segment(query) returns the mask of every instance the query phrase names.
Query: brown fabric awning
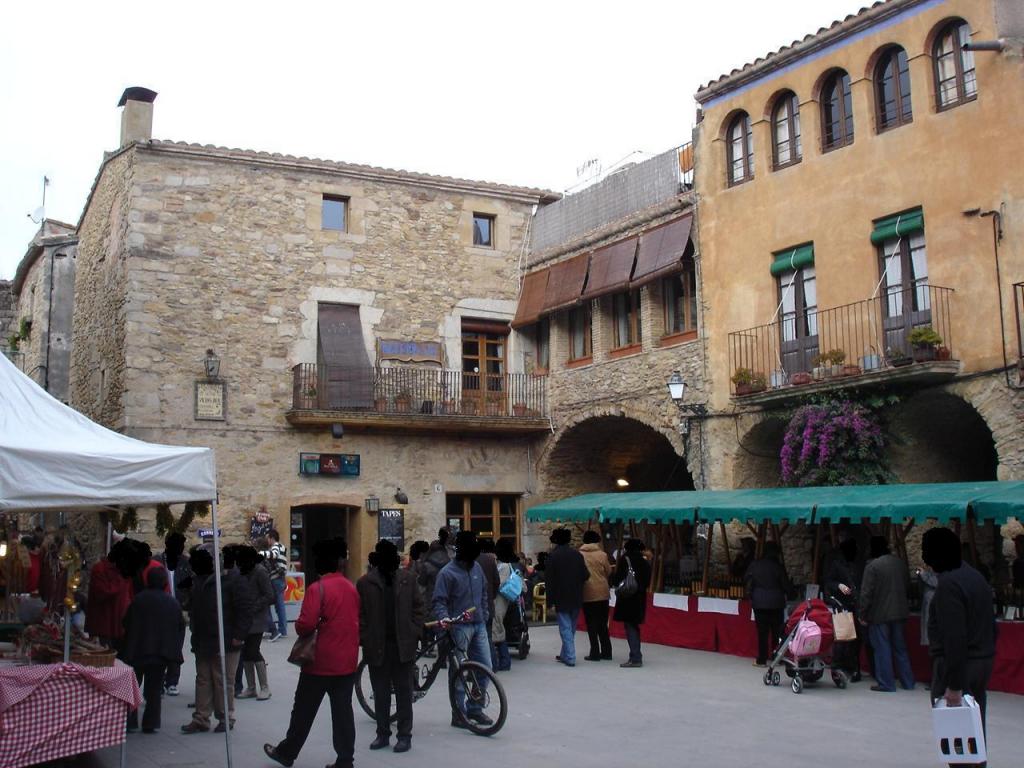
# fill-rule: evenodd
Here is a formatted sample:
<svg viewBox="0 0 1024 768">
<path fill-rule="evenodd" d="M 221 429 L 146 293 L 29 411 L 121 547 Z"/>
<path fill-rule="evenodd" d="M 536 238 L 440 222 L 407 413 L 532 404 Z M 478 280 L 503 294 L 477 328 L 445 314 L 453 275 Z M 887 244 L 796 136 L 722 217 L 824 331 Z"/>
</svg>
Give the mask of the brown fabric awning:
<svg viewBox="0 0 1024 768">
<path fill-rule="evenodd" d="M 681 261 L 689 242 L 692 220 L 692 215 L 687 215 L 641 234 L 636 266 L 630 287 L 638 287 L 659 278 L 680 270 L 682 266 Z"/>
<path fill-rule="evenodd" d="M 636 236 L 603 248 L 592 254 L 586 291 L 583 295 L 583 299 L 590 299 L 627 289 L 633 269 L 638 240 Z"/>
<path fill-rule="evenodd" d="M 517 328 L 534 323 L 539 319 L 544 309 L 545 295 L 549 279 L 550 269 L 546 268 L 527 274 L 524 279 L 517 307 L 516 314 L 512 322 L 512 327 Z"/>
<path fill-rule="evenodd" d="M 574 305 L 580 301 L 586 279 L 590 256 L 589 254 L 582 254 L 565 261 L 552 265 L 545 294 L 544 308 L 541 314 L 545 314 Z"/>
<path fill-rule="evenodd" d="M 367 408 L 373 405 L 372 378 L 369 374 L 370 364 L 363 338 L 358 306 L 334 304 L 318 304 L 318 362 L 321 367 L 320 378 L 326 385 L 326 401 L 329 408 Z"/>
</svg>

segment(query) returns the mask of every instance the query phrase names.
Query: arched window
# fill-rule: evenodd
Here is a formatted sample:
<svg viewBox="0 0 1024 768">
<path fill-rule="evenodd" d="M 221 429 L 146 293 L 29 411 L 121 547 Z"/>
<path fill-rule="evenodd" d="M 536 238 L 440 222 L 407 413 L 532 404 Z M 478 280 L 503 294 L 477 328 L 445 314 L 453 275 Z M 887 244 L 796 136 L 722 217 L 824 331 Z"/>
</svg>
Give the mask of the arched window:
<svg viewBox="0 0 1024 768">
<path fill-rule="evenodd" d="M 880 59 L 875 72 L 875 94 L 878 130 L 883 131 L 912 121 L 911 88 L 907 55 L 903 48 L 895 47 L 885 52 Z"/>
<path fill-rule="evenodd" d="M 797 163 L 801 160 L 802 156 L 799 103 L 795 93 L 787 92 L 778 98 L 772 112 L 773 165 L 776 169 Z"/>
<path fill-rule="evenodd" d="M 825 82 L 821 92 L 823 150 L 827 151 L 852 144 L 854 139 L 854 127 L 850 78 L 846 72 L 839 70 L 830 75 Z"/>
<path fill-rule="evenodd" d="M 976 98 L 977 85 L 973 52 L 963 49 L 963 45 L 969 41 L 971 32 L 968 24 L 963 21 L 956 21 L 946 26 L 936 39 L 933 54 L 935 65 L 935 74 L 937 103 L 940 110 L 956 106 Z"/>
<path fill-rule="evenodd" d="M 735 117 L 729 126 L 727 133 L 728 179 L 730 186 L 748 181 L 753 178 L 753 141 L 750 117 L 744 112 Z"/>
</svg>

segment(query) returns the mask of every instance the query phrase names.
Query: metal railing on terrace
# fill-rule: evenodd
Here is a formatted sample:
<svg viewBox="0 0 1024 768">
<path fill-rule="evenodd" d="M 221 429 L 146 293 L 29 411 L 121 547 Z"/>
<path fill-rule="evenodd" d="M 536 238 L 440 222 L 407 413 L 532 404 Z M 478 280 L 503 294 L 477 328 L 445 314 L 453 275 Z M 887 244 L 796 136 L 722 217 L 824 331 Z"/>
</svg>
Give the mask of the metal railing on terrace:
<svg viewBox="0 0 1024 768">
<path fill-rule="evenodd" d="M 452 370 L 400 367 L 375 367 L 355 368 L 301 364 L 293 367 L 293 410 L 362 412 L 526 419 L 547 418 L 546 378 L 527 374 L 485 374 Z"/>
<path fill-rule="evenodd" d="M 734 396 L 752 395 L 770 389 L 801 385 L 832 378 L 868 376 L 915 363 L 953 360 L 950 304 L 954 293 L 952 289 L 920 283 L 912 287 L 891 290 L 875 298 L 832 308 L 781 314 L 778 321 L 729 334 L 730 376 Z"/>
</svg>

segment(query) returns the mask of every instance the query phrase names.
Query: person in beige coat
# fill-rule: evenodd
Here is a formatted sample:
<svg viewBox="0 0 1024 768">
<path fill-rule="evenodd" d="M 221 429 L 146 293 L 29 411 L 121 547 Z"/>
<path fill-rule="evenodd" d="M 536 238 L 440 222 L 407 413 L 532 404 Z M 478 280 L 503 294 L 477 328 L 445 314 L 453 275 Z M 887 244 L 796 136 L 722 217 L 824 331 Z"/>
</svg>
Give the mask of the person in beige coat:
<svg viewBox="0 0 1024 768">
<path fill-rule="evenodd" d="M 608 556 L 601 545 L 601 537 L 599 531 L 589 530 L 583 534 L 583 544 L 580 549 L 590 576 L 583 586 L 583 608 L 590 644 L 590 653 L 583 658 L 589 661 L 612 660 L 612 651 L 608 628 L 610 591 L 609 578 L 612 572 L 612 565 Z"/>
</svg>

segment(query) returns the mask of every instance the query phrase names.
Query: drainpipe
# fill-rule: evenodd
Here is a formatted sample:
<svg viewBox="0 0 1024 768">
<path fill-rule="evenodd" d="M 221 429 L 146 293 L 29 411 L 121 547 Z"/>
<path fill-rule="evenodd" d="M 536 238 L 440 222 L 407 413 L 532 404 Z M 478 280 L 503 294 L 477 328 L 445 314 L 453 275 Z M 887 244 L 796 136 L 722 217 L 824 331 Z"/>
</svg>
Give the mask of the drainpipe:
<svg viewBox="0 0 1024 768">
<path fill-rule="evenodd" d="M 991 210 L 983 211 L 979 209 L 972 209 L 963 212 L 965 216 L 991 217 L 992 221 L 993 247 L 997 284 L 1002 356 L 1003 360 L 1003 369 L 1007 387 L 1012 389 L 1016 387 L 1011 382 L 1009 368 L 1009 362 L 1006 351 L 1006 339 L 1004 309 L 999 252 L 999 243 L 1003 237 L 1002 216 L 1000 210 Z"/>
<path fill-rule="evenodd" d="M 44 390 L 49 393 L 50 354 L 51 344 L 51 334 L 54 280 L 55 254 L 55 248 L 51 247 L 49 263 L 49 288 L 47 298 L 48 303 L 47 314 L 47 323 L 45 345 L 46 343 L 44 371 Z"/>
<path fill-rule="evenodd" d="M 1001 39 L 986 41 L 970 41 L 962 45 L 962 49 L 966 51 L 981 51 L 1002 52 L 1006 50 L 1007 46 L 1006 39 Z"/>
</svg>

